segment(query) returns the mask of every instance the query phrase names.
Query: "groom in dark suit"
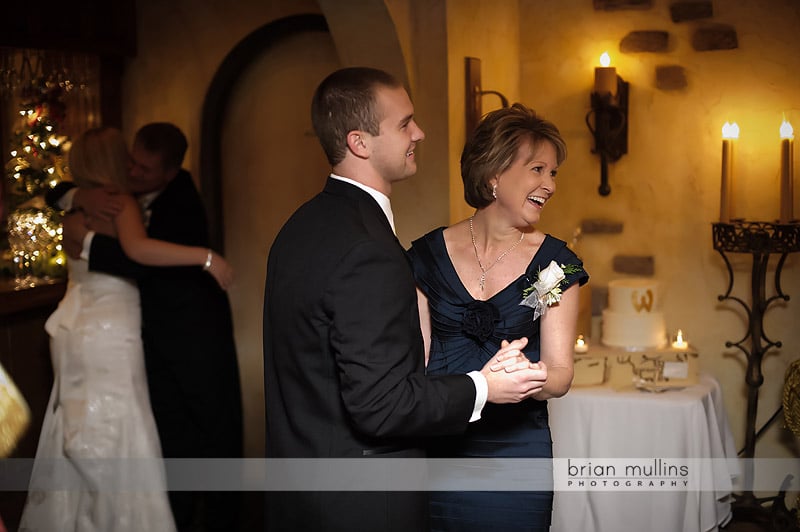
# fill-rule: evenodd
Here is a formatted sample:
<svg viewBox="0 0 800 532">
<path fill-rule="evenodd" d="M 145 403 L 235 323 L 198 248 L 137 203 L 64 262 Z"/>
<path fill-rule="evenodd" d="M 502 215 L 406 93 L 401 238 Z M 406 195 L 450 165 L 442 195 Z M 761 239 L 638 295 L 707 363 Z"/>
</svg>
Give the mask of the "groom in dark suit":
<svg viewBox="0 0 800 532">
<path fill-rule="evenodd" d="M 65 239 L 81 242 L 92 270 L 136 279 L 141 295 L 142 331 L 149 392 L 164 458 L 238 458 L 242 456 L 242 414 L 240 384 L 230 305 L 226 294 L 208 273 L 197 267 L 147 267 L 128 260 L 116 239 L 98 233 L 86 238 L 87 231 L 82 223 L 65 222 Z M 190 174 L 181 167 L 187 147 L 185 135 L 171 123 L 151 123 L 142 127 L 135 136 L 132 151 L 133 166 L 130 179 L 130 190 L 142 204 L 148 236 L 180 244 L 207 247 L 209 241 L 206 213 Z M 238 513 L 236 493 L 208 493 L 183 491 L 170 493 L 170 502 L 179 530 L 196 530 L 198 516 L 205 516 L 199 530 L 235 530 Z M 54 204 L 69 186 L 65 184 L 48 195 L 48 202 Z M 83 194 L 83 199 L 66 199 L 71 203 L 86 205 L 91 191 L 76 191 L 69 194 Z"/>
<path fill-rule="evenodd" d="M 319 85 L 312 101 L 312 124 L 333 170 L 322 192 L 298 209 L 282 228 L 269 252 L 265 293 L 264 320 L 264 357 L 266 424 L 266 455 L 270 458 L 304 458 L 425 457 L 420 438 L 463 431 L 477 417 L 486 402 L 518 402 L 541 387 L 542 371 L 518 358 L 525 339 L 506 344 L 481 372 L 445 377 L 426 377 L 414 278 L 405 251 L 395 235 L 389 195 L 393 184 L 416 173 L 415 147 L 425 136 L 413 118 L 413 106 L 402 84 L 385 72 L 369 68 L 348 68 L 334 72 Z M 267 492 L 267 531 L 415 531 L 427 529 L 427 501 L 423 492 Z"/>
</svg>

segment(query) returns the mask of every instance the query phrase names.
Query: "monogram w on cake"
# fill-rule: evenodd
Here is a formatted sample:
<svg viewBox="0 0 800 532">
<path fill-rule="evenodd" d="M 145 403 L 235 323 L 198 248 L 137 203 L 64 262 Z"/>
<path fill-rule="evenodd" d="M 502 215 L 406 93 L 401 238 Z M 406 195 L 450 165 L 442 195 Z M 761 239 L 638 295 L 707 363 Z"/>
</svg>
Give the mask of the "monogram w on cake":
<svg viewBox="0 0 800 532">
<path fill-rule="evenodd" d="M 667 343 L 666 328 L 664 314 L 660 309 L 659 282 L 648 278 L 626 278 L 610 281 L 608 285 L 608 306 L 602 313 L 602 327 L 601 342 L 607 346 L 623 348 L 633 351 L 664 347 Z"/>
</svg>

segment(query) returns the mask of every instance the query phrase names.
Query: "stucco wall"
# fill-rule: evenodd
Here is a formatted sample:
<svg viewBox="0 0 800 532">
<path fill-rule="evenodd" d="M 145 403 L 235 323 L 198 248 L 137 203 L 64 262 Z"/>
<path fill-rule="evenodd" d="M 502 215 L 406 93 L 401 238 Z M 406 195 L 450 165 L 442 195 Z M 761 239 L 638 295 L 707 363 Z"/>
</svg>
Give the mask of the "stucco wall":
<svg viewBox="0 0 800 532">
<path fill-rule="evenodd" d="M 449 192 L 450 198 L 450 223 L 461 221 L 475 211 L 465 203 L 460 175 L 460 155 L 466 139 L 465 120 L 465 57 L 474 57 L 480 60 L 482 91 L 499 91 L 512 103 L 519 99 L 520 70 L 519 65 L 520 54 L 518 1 L 514 0 L 456 0 L 448 2 L 448 17 L 447 21 L 449 89 L 451 100 L 449 123 L 449 135 L 450 141 L 449 158 L 451 177 Z M 481 112 L 485 113 L 502 106 L 497 95 L 487 94 L 481 97 Z"/>
<path fill-rule="evenodd" d="M 712 248 L 711 224 L 719 219 L 721 156 L 721 126 L 727 121 L 737 121 L 742 131 L 735 152 L 735 215 L 757 220 L 775 221 L 779 214 L 779 128 L 783 115 L 799 130 L 800 57 L 796 52 L 800 5 L 785 0 L 726 2 L 713 2 L 714 18 L 694 23 L 672 23 L 667 2 L 654 0 L 652 10 L 596 12 L 589 1 L 563 0 L 559 3 L 520 0 L 521 99 L 557 124 L 568 141 L 569 157 L 559 172 L 557 194 L 543 212 L 541 227 L 567 241 L 583 219 L 606 218 L 625 223 L 621 235 L 583 235 L 576 249 L 589 266 L 592 286 L 601 286 L 620 275 L 612 270 L 613 255 L 652 255 L 655 259 L 655 278 L 661 282 L 668 332 L 681 328 L 699 350 L 701 368 L 719 378 L 738 448 L 744 445 L 746 399 L 744 358 L 735 348 L 725 348 L 725 341 L 739 341 L 746 333 L 745 315 L 735 302 L 718 303 L 717 296 L 725 292 L 728 280 L 723 260 Z M 629 153 L 610 166 L 611 195 L 599 196 L 599 157 L 591 153 L 593 140 L 584 122 L 599 56 L 607 49 L 618 72 L 630 85 Z M 765 381 L 760 393 L 758 428 L 779 408 L 784 374 L 790 362 L 800 357 L 800 329 L 796 326 L 800 310 L 800 255 L 792 254 L 785 263 L 781 280 L 784 292 L 793 297 L 789 303 L 776 303 L 767 311 L 764 322 L 767 337 L 784 342 L 782 348 L 771 350 L 763 362 Z M 691 47 L 691 32 L 702 23 L 724 23 L 736 28 L 739 44 L 738 49 L 698 52 Z M 619 40 L 633 30 L 661 30 L 670 33 L 670 49 L 664 53 L 621 54 Z M 796 457 L 796 444 L 778 420 L 756 445 L 757 457 Z M 677 91 L 663 91 L 655 87 L 655 67 L 666 64 L 684 66 L 689 86 Z M 750 302 L 750 255 L 731 255 L 735 273 L 734 294 Z M 773 256 L 767 277 L 767 297 L 774 294 L 772 275 L 778 258 Z M 795 214 L 800 205 L 795 191 Z"/>
</svg>

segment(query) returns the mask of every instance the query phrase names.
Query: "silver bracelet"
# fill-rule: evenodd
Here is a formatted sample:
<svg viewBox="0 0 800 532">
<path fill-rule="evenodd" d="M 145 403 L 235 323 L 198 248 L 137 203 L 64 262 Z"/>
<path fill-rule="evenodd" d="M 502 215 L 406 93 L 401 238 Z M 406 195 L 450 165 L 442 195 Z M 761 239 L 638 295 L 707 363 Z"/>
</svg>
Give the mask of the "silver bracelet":
<svg viewBox="0 0 800 532">
<path fill-rule="evenodd" d="M 212 250 L 208 248 L 207 256 L 206 260 L 203 266 L 203 270 L 205 271 L 209 270 L 212 264 L 213 254 Z"/>
</svg>

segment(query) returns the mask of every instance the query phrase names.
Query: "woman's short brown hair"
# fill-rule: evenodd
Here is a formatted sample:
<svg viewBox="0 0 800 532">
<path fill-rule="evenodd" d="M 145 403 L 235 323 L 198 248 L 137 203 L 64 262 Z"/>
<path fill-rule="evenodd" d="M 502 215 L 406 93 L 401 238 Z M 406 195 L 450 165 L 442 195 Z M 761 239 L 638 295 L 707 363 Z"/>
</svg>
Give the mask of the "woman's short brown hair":
<svg viewBox="0 0 800 532">
<path fill-rule="evenodd" d="M 523 140 L 529 140 L 535 150 L 543 142 L 551 142 L 556 151 L 558 166 L 566 159 L 567 152 L 566 144 L 555 125 L 537 115 L 535 111 L 519 103 L 515 103 L 510 107 L 496 110 L 486 114 L 475 130 L 468 138 L 461 155 L 461 172 L 466 203 L 475 208 L 484 208 L 493 201 L 492 188 L 488 183 L 492 178 L 506 170 L 514 161 Z"/>
</svg>

